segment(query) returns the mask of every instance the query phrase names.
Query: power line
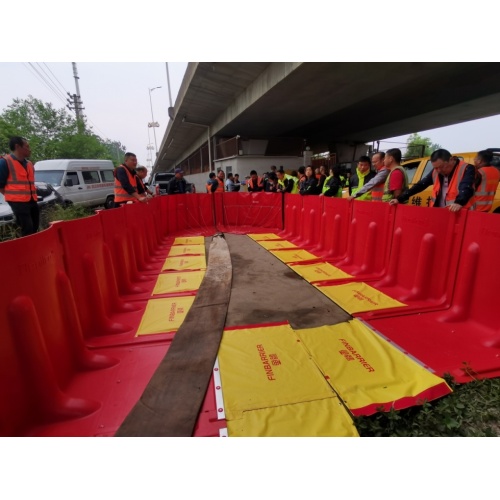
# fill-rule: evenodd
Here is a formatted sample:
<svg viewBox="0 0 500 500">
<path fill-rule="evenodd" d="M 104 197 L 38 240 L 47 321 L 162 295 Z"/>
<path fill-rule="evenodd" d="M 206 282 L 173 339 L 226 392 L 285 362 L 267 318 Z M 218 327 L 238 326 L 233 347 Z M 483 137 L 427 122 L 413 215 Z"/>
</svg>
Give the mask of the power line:
<svg viewBox="0 0 500 500">
<path fill-rule="evenodd" d="M 45 66 L 57 81 L 58 82 L 60 86 L 63 91 L 63 93 L 65 96 L 68 92 L 67 91 L 51 70 L 46 63 L 43 63 Z"/>
<path fill-rule="evenodd" d="M 41 63 L 36 63 L 37 65 L 44 74 L 47 79 L 53 87 L 58 93 L 59 95 L 64 96 L 64 93 L 60 90 L 55 82 L 54 82 L 50 76 L 44 69 L 40 64 Z"/>
<path fill-rule="evenodd" d="M 65 104 L 67 104 L 65 102 L 60 96 L 45 79 L 36 68 L 32 63 L 27 63 L 30 65 L 26 67 L 35 73 L 34 74 L 35 76 L 40 79 L 45 86 L 54 93 L 55 96 L 59 99 Z"/>
</svg>

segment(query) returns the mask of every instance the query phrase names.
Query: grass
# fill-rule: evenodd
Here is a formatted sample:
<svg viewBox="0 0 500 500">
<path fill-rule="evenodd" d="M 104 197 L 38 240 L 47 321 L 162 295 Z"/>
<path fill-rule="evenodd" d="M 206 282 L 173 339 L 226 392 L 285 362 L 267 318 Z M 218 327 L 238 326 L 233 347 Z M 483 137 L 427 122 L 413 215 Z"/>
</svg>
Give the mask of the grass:
<svg viewBox="0 0 500 500">
<path fill-rule="evenodd" d="M 422 406 L 414 407 L 400 411 L 380 412 L 369 417 L 355 417 L 354 421 L 361 437 L 485 437 L 500 436 L 500 378 L 476 380 L 467 384 L 457 384 L 449 377 L 444 377 L 453 390 L 452 394 L 432 402 L 425 402 Z"/>
<path fill-rule="evenodd" d="M 58 221 L 67 221 L 81 218 L 89 216 L 95 213 L 96 208 L 89 209 L 80 205 L 70 205 L 66 206 L 56 205 L 55 205 L 41 209 L 40 214 L 40 220 L 39 231 L 43 230 L 48 228 L 51 222 Z M 0 225 L 0 242 L 6 241 L 21 237 L 21 230 L 17 224 L 11 223 L 13 224 Z"/>
<path fill-rule="evenodd" d="M 41 228 L 47 228 L 50 222 L 59 221 L 67 221 L 86 217 L 94 214 L 94 209 L 89 209 L 80 205 L 69 205 L 67 206 L 55 205 L 42 211 L 41 216 Z"/>
</svg>

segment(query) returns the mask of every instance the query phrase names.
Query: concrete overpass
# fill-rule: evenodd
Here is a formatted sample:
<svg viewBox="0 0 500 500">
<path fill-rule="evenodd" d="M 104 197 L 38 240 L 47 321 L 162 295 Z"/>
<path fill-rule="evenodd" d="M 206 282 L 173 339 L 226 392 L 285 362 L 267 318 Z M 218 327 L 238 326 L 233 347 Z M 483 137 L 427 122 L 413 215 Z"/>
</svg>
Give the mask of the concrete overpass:
<svg viewBox="0 0 500 500">
<path fill-rule="evenodd" d="M 314 152 L 335 151 L 339 161 L 350 161 L 356 145 L 390 137 L 500 114 L 500 63 L 256 63 L 189 63 L 188 67 L 154 166 L 154 171 L 168 171 L 199 150 L 202 166 L 200 172 L 208 171 L 208 166 L 216 155 L 216 141 L 237 136 L 254 139 L 287 138 L 303 138 Z M 211 137 L 210 148 L 206 144 Z"/>
</svg>

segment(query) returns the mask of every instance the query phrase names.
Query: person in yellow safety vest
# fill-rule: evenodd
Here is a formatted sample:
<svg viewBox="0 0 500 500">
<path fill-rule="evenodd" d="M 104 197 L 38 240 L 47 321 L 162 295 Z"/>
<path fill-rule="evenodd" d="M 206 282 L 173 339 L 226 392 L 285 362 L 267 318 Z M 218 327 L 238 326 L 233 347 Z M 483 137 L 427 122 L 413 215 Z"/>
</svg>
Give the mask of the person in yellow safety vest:
<svg viewBox="0 0 500 500">
<path fill-rule="evenodd" d="M 371 192 L 371 197 L 372 201 L 382 201 L 383 193 L 385 182 L 389 174 L 389 170 L 384 165 L 385 152 L 377 152 L 372 157 L 372 164 L 375 169 L 376 173 L 374 177 L 360 188 L 359 188 L 355 194 L 348 197 L 347 199 L 358 199 L 367 192 Z"/>
<path fill-rule="evenodd" d="M 288 193 L 295 194 L 299 192 L 298 187 L 298 178 L 290 175 L 281 170 L 277 170 L 278 184 L 278 192 Z"/>
<path fill-rule="evenodd" d="M 114 183 L 114 204 L 116 208 L 126 203 L 133 202 L 147 202 L 147 197 L 138 193 L 137 184 L 137 179 L 135 169 L 137 165 L 137 156 L 133 153 L 127 152 L 124 157 L 124 162 L 114 170 L 114 174 L 115 178 Z"/>
<path fill-rule="evenodd" d="M 31 154 L 31 150 L 28 142 L 24 137 L 16 136 L 9 139 L 9 147 L 11 154 L 0 157 L 0 193 L 4 194 L 5 200 L 11 208 L 17 223 L 20 227 L 22 236 L 26 236 L 37 232 L 39 225 L 39 212 L 35 182 L 34 168 L 32 162 L 27 159 Z"/>
<path fill-rule="evenodd" d="M 412 196 L 422 191 L 432 184 L 433 186 L 432 198 L 429 206 L 434 207 L 447 207 L 451 212 L 456 212 L 463 208 L 466 209 L 473 209 L 474 201 L 475 183 L 476 171 L 474 166 L 461 161 L 456 157 L 452 157 L 451 153 L 444 149 L 438 149 L 432 153 L 430 160 L 433 166 L 433 170 L 418 182 L 408 189 L 400 196 L 390 201 L 391 204 L 404 203 Z"/>
<path fill-rule="evenodd" d="M 384 184 L 384 192 L 382 201 L 387 202 L 401 195 L 408 187 L 408 180 L 405 169 L 400 164 L 402 156 L 400 149 L 396 148 L 388 150 L 385 155 L 384 162 L 385 167 L 391 170 Z"/>
<path fill-rule="evenodd" d="M 498 185 L 500 181 L 500 170 L 491 165 L 493 158 L 493 154 L 491 151 L 483 150 L 478 152 L 474 160 L 474 165 L 477 169 L 475 198 L 475 210 L 484 212 L 488 212 L 491 210 Z"/>
<path fill-rule="evenodd" d="M 333 197 L 342 197 L 342 182 L 340 173 L 340 169 L 336 167 L 330 167 L 329 172 L 329 176 L 326 178 L 320 194 L 320 196 Z"/>
<path fill-rule="evenodd" d="M 372 179 L 375 177 L 375 173 L 371 169 L 371 159 L 367 156 L 361 156 L 358 161 L 358 164 L 356 168 L 356 173 L 351 176 L 349 186 L 349 195 L 353 196 L 365 185 Z M 369 201 L 371 200 L 371 191 L 370 191 L 363 194 L 356 199 L 360 200 Z"/>
</svg>

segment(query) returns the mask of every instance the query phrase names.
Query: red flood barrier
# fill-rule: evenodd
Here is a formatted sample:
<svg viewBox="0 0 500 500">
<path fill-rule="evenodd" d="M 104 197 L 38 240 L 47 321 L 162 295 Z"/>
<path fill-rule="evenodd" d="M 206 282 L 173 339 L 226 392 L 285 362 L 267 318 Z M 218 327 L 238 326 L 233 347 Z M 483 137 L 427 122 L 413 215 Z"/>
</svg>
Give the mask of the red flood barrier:
<svg viewBox="0 0 500 500">
<path fill-rule="evenodd" d="M 352 203 L 344 199 L 340 198 L 321 197 L 323 200 L 323 210 L 321 216 L 319 239 L 318 245 L 311 250 L 314 254 L 327 260 L 336 261 L 340 260 L 345 257 L 347 249 L 348 233 L 350 224 Z"/>
<path fill-rule="evenodd" d="M 138 267 L 132 239 L 133 235 L 127 228 L 125 213 L 120 209 L 108 210 L 100 211 L 98 218 L 101 224 L 104 241 L 111 251 L 119 293 L 122 298 L 130 300 L 149 298 L 156 282 L 155 276 L 148 276 L 140 272 Z"/>
<path fill-rule="evenodd" d="M 500 218 L 490 214 L 477 212 L 467 212 L 466 217 L 466 224 L 457 268 L 448 270 L 452 274 L 456 274 L 456 278 L 451 307 L 444 311 L 436 311 L 407 316 L 378 319 L 370 319 L 369 323 L 392 340 L 433 368 L 438 374 L 451 373 L 458 382 L 467 382 L 475 378 L 491 378 L 500 376 L 500 324 L 492 295 L 498 287 L 500 276 L 500 262 L 498 258 L 500 247 Z M 439 251 L 439 262 L 444 264 L 447 256 Z M 442 209 L 429 209 L 430 213 Z"/>
<path fill-rule="evenodd" d="M 85 347 L 77 313 L 77 306 L 68 277 L 65 272 L 62 249 L 55 229 L 51 228 L 36 235 L 0 244 L 0 257 L 4 263 L 12 262 L 2 268 L 3 280 L 10 285 L 2 288 L 2 302 L 4 307 L 0 308 L 0 435 L 23 435 L 30 428 L 64 419 L 88 416 L 100 408 L 100 403 L 93 399 L 81 398 L 66 390 L 73 380 L 91 371 L 111 367 L 119 361 L 114 357 L 91 352 Z"/>
<path fill-rule="evenodd" d="M 448 308 L 451 301 L 467 214 L 465 210 L 451 212 L 447 209 L 437 209 L 429 210 L 413 206 L 398 206 L 394 226 L 391 251 L 386 273 L 382 279 L 370 285 L 393 298 L 406 304 L 407 307 L 396 310 L 382 310 L 359 314 L 365 319 L 397 314 L 404 314 Z"/>
<path fill-rule="evenodd" d="M 117 345 L 122 343 L 139 342 L 135 335 L 146 306 L 146 302 L 127 302 L 120 297 L 116 279 L 116 271 L 109 247 L 104 243 L 102 229 L 99 219 L 100 215 L 77 220 L 55 224 L 54 228 L 58 233 L 63 246 L 65 263 L 78 307 L 78 311 L 83 332 L 87 344 L 95 346 Z M 118 272 L 127 272 L 127 268 L 118 270 Z M 112 211 L 121 212 L 124 207 Z M 155 340 L 165 340 L 156 336 Z"/>
<path fill-rule="evenodd" d="M 167 221 L 168 233 L 171 236 L 205 235 L 207 236 L 215 234 L 215 225 L 213 201 L 208 194 L 197 193 L 195 194 L 171 195 L 161 196 L 162 208 L 162 217 L 166 217 Z"/>
<path fill-rule="evenodd" d="M 214 197 L 216 209 L 216 215 L 217 231 L 228 232 L 235 234 L 246 234 L 250 232 L 257 232 L 261 230 L 268 232 L 271 230 L 278 231 L 283 228 L 282 203 L 282 195 L 278 193 L 271 193 L 259 192 L 255 193 L 237 192 L 229 192 L 225 193 L 216 193 L 207 196 Z"/>
<path fill-rule="evenodd" d="M 385 271 L 391 246 L 395 207 L 386 203 L 353 201 L 352 212 L 347 238 L 346 256 L 341 260 L 334 258 L 328 260 L 344 271 L 354 276 L 360 280 L 375 279 L 381 277 Z"/>
<path fill-rule="evenodd" d="M 319 245 L 321 236 L 321 227 L 323 208 L 323 197 L 311 195 L 312 196 L 301 196 L 302 200 L 300 223 L 298 230 L 298 236 L 289 238 L 290 241 L 305 249 L 309 249 Z"/>
<path fill-rule="evenodd" d="M 292 194 L 286 193 L 284 196 L 284 229 L 277 233 L 281 238 L 286 239 L 297 237 L 299 234 L 300 223 L 302 204 L 302 197 L 297 194 Z"/>
</svg>

